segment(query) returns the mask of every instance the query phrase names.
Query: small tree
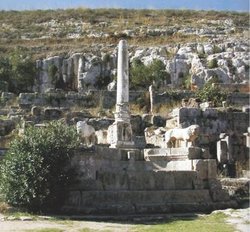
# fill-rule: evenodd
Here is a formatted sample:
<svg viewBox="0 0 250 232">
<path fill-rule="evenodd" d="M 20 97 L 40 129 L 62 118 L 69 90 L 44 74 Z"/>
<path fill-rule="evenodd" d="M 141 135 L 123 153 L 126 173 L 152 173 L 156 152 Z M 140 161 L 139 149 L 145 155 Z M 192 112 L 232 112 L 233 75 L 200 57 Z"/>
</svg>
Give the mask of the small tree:
<svg viewBox="0 0 250 232">
<path fill-rule="evenodd" d="M 62 204 L 66 196 L 68 186 L 73 179 L 73 172 L 68 168 L 70 164 L 70 160 L 73 155 L 74 151 L 78 144 L 77 134 L 74 128 L 68 127 L 59 122 L 54 122 L 49 124 L 46 128 L 39 128 L 31 127 L 27 129 L 23 137 L 13 141 L 7 154 L 3 160 L 0 167 L 0 171 L 1 183 L 0 181 L 1 192 L 4 196 L 6 201 L 11 205 L 21 207 L 33 211 L 45 211 L 58 209 Z"/>
<path fill-rule="evenodd" d="M 141 60 L 137 59 L 136 59 L 132 62 L 131 66 L 130 71 L 131 87 L 133 88 L 142 87 L 144 88 L 150 85 L 151 81 L 149 75 L 149 74 L 147 66 L 145 66 Z"/>
<path fill-rule="evenodd" d="M 1 85 L 0 90 L 4 91 L 8 91 L 9 84 L 11 83 L 11 65 L 9 59 L 5 57 L 0 57 L 0 87 Z"/>
<path fill-rule="evenodd" d="M 164 63 L 160 60 L 155 59 L 149 66 L 148 68 L 150 73 L 149 74 L 151 78 L 150 78 L 151 80 L 156 82 L 157 83 L 164 81 L 166 78 L 166 70 L 165 70 L 166 68 Z"/>
<path fill-rule="evenodd" d="M 164 81 L 168 79 L 168 75 L 165 69 L 166 68 L 164 63 L 160 60 L 155 59 L 148 66 L 144 65 L 142 61 L 138 59 L 135 59 L 132 64 L 130 69 L 131 83 L 132 87 L 136 88 L 137 87 L 147 88 L 154 83 L 158 86 Z"/>
</svg>

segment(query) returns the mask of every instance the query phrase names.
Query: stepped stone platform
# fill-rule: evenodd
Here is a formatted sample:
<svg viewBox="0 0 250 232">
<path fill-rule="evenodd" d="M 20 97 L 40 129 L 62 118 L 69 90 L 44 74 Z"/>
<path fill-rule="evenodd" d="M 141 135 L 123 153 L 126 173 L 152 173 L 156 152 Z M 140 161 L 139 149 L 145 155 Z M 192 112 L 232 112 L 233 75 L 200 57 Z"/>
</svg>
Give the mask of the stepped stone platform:
<svg viewBox="0 0 250 232">
<path fill-rule="evenodd" d="M 62 210 L 67 213 L 90 215 L 121 215 L 144 214 L 178 213 L 197 212 L 208 212 L 217 209 L 222 209 L 230 207 L 237 207 L 237 202 L 230 200 L 228 193 L 222 189 L 220 184 L 216 177 L 216 164 L 215 160 L 209 159 L 198 159 L 197 154 L 193 160 L 189 159 L 194 149 L 185 148 L 182 152 L 180 148 L 172 149 L 172 153 L 167 149 L 160 150 L 161 158 L 154 161 L 151 156 L 159 156 L 159 149 L 154 151 L 134 149 L 117 149 L 99 146 L 96 146 L 94 151 L 81 151 L 76 155 L 72 164 L 78 171 L 77 182 L 72 185 L 68 199 Z"/>
</svg>

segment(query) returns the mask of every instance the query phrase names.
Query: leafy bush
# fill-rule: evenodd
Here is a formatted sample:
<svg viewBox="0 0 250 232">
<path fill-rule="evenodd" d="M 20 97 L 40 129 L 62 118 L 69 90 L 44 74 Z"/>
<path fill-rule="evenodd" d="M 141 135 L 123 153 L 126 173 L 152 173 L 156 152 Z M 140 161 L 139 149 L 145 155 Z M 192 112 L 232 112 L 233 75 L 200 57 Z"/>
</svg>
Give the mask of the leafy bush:
<svg viewBox="0 0 250 232">
<path fill-rule="evenodd" d="M 210 67 L 210 69 L 217 68 L 218 67 L 218 63 L 217 59 L 213 58 L 215 59 L 210 60 L 207 65 L 209 69 Z"/>
<path fill-rule="evenodd" d="M 146 88 L 151 85 L 154 84 L 159 87 L 159 86 L 162 82 L 166 80 L 169 81 L 169 76 L 165 69 L 166 68 L 164 63 L 160 60 L 155 59 L 151 64 L 147 66 L 143 64 L 142 60 L 136 59 L 135 59 L 132 64 L 131 66 L 130 73 L 131 84 L 132 88 L 143 87 L 141 88 Z"/>
<path fill-rule="evenodd" d="M 8 92 L 8 82 L 5 81 L 1 81 L 0 79 L 0 91 L 7 92 Z"/>
<path fill-rule="evenodd" d="M 6 87 L 8 87 L 3 83 L 7 83 L 7 86 L 9 82 L 11 77 L 11 65 L 9 59 L 5 57 L 0 57 L 0 79 L 1 85 L 2 87 L 0 88 L 3 92 L 5 88 Z"/>
<path fill-rule="evenodd" d="M 8 85 L 9 91 L 16 93 L 25 92 L 30 92 L 35 80 L 36 70 L 35 64 L 32 60 L 31 57 L 26 54 L 24 50 L 20 49 L 17 49 L 11 53 L 8 57 L 0 57 L 0 81 L 5 81 Z"/>
<path fill-rule="evenodd" d="M 191 87 L 191 75 L 190 74 L 186 74 L 182 80 L 182 85 L 184 89 L 190 89 Z"/>
<path fill-rule="evenodd" d="M 54 122 L 49 124 L 46 128 L 37 128 L 33 127 L 27 128 L 23 137 L 15 139 L 11 144 L 10 149 L 1 164 L 0 169 L 1 184 L 0 182 L 1 191 L 7 203 L 33 211 L 46 211 L 59 209 L 66 196 L 68 186 L 73 180 L 73 172 L 69 167 L 70 161 L 78 142 L 77 135 L 74 128 L 68 127 L 59 122 Z"/>
<path fill-rule="evenodd" d="M 202 100 L 203 101 L 212 101 L 215 107 L 216 106 L 221 106 L 223 101 L 227 100 L 227 96 L 228 94 L 220 89 L 218 86 L 215 86 L 211 83 L 206 83 L 203 88 L 198 91 L 197 90 L 196 97 Z"/>
<path fill-rule="evenodd" d="M 131 65 L 130 72 L 131 86 L 132 88 L 141 87 L 145 87 L 151 84 L 149 79 L 147 67 L 145 66 L 141 60 L 137 59 L 135 59 Z"/>
</svg>

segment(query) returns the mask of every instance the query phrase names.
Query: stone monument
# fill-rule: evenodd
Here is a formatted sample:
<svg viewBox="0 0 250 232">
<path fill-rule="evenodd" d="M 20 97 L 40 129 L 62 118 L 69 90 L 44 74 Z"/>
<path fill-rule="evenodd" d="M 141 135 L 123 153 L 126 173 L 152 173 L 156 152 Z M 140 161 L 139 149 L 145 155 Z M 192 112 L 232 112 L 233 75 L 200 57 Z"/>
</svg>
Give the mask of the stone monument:
<svg viewBox="0 0 250 232">
<path fill-rule="evenodd" d="M 128 53 L 127 42 L 124 40 L 120 40 L 118 47 L 118 53 L 117 76 L 117 91 L 116 102 L 115 121 L 108 129 L 108 139 L 110 144 L 110 148 L 129 148 L 134 146 L 134 143 L 132 139 L 132 129 L 130 121 L 129 100 L 129 81 L 128 58 Z"/>
</svg>

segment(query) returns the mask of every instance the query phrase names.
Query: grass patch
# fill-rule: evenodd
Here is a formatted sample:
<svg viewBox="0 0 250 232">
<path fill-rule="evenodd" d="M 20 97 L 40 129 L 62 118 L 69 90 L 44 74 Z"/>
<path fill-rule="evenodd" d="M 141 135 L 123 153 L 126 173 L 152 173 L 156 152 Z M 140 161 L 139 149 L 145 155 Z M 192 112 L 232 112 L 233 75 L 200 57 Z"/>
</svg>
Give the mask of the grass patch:
<svg viewBox="0 0 250 232">
<path fill-rule="evenodd" d="M 98 231 L 103 232 L 112 232 L 112 230 L 98 230 L 94 229 L 82 228 L 84 229 L 80 229 L 79 232 L 94 232 Z"/>
<path fill-rule="evenodd" d="M 221 213 L 216 213 L 218 214 L 214 214 L 207 216 L 201 216 L 196 219 L 177 219 L 171 220 L 153 225 L 141 225 L 137 227 L 134 231 L 135 232 L 160 232 L 164 231 L 171 232 L 182 231 L 203 232 L 233 232 L 235 231 L 234 227 L 228 224 L 226 224 L 225 220 L 227 217 L 225 214 Z"/>
<path fill-rule="evenodd" d="M 64 230 L 56 228 L 44 228 L 42 229 L 37 229 L 25 230 L 25 232 L 63 232 Z"/>
</svg>

